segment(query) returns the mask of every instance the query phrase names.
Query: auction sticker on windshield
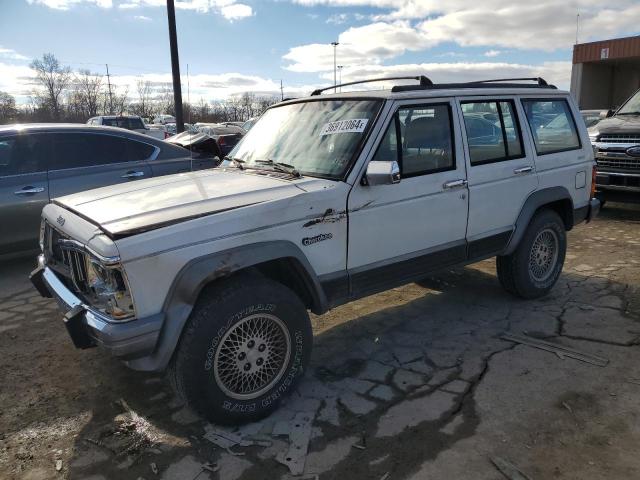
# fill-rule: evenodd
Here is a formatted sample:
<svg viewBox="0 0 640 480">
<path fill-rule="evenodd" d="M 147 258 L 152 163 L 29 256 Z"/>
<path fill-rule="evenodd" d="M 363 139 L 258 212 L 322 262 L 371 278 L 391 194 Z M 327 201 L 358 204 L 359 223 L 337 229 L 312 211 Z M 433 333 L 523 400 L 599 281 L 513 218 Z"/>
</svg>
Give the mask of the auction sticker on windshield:
<svg viewBox="0 0 640 480">
<path fill-rule="evenodd" d="M 324 125 L 321 130 L 320 136 L 342 133 L 359 133 L 363 132 L 368 122 L 368 119 L 350 119 L 338 121 L 330 122 Z"/>
</svg>

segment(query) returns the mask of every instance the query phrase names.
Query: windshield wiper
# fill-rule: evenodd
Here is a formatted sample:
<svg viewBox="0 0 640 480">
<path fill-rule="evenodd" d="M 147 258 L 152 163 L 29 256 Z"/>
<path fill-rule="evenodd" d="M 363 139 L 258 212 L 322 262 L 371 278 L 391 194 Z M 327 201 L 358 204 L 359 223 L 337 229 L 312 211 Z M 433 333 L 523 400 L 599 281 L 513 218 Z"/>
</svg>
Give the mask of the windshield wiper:
<svg viewBox="0 0 640 480">
<path fill-rule="evenodd" d="M 272 166 L 273 170 L 278 171 L 283 173 L 287 173 L 299 179 L 302 176 L 298 170 L 292 165 L 285 163 L 279 162 L 275 162 L 270 159 L 266 160 L 256 160 L 255 163 L 265 165 Z"/>
<path fill-rule="evenodd" d="M 229 160 L 234 163 L 237 168 L 241 170 L 243 170 L 246 168 L 243 164 L 245 163 L 245 161 L 239 158 L 229 157 L 230 156 L 225 156 L 223 160 Z"/>
</svg>

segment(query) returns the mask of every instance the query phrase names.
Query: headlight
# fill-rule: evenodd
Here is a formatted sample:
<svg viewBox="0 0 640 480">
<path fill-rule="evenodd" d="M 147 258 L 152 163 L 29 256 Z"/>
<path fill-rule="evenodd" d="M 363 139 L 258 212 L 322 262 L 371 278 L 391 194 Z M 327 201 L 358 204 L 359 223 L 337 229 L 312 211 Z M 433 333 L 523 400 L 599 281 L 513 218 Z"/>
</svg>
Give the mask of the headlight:
<svg viewBox="0 0 640 480">
<path fill-rule="evenodd" d="M 86 278 L 87 286 L 87 296 L 91 306 L 101 311 L 113 319 L 119 321 L 130 319 L 135 316 L 135 311 L 132 299 L 123 271 L 117 266 L 105 266 L 97 259 L 88 254 L 85 257 Z"/>
<path fill-rule="evenodd" d="M 597 141 L 599 135 L 599 131 L 595 130 L 589 130 L 588 133 L 590 140 L 593 143 Z"/>
</svg>

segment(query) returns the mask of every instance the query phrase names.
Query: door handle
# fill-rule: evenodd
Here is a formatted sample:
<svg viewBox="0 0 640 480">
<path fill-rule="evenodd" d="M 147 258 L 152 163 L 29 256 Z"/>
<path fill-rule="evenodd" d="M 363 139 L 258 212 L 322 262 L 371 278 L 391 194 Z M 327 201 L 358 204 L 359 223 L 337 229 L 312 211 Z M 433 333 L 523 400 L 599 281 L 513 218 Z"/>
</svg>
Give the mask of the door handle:
<svg viewBox="0 0 640 480">
<path fill-rule="evenodd" d="M 443 189 L 450 189 L 462 187 L 466 187 L 468 183 L 466 179 L 457 179 L 459 180 L 448 181 L 450 182 L 445 182 L 443 185 Z"/>
<path fill-rule="evenodd" d="M 45 189 L 42 187 L 33 187 L 29 186 L 14 192 L 15 195 L 30 195 L 44 192 Z"/>
<path fill-rule="evenodd" d="M 514 174 L 518 175 L 519 174 L 529 173 L 532 172 L 533 168 L 532 166 L 527 166 L 519 168 L 518 168 L 514 170 Z"/>
<path fill-rule="evenodd" d="M 141 171 L 130 171 L 123 175 L 122 174 L 121 178 L 130 179 L 141 177 L 145 175 L 145 173 Z"/>
</svg>

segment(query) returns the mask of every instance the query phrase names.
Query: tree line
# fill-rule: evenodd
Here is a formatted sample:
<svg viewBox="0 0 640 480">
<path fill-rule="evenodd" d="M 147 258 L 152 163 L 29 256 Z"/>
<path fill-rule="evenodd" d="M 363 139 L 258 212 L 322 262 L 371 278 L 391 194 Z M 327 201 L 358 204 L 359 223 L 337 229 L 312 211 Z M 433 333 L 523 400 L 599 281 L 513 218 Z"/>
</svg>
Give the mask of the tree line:
<svg viewBox="0 0 640 480">
<path fill-rule="evenodd" d="M 131 114 L 150 119 L 159 114 L 175 115 L 173 92 L 171 84 L 155 84 L 147 80 L 141 79 L 136 82 L 135 91 L 130 92 L 129 87 L 112 84 L 103 75 L 84 69 L 73 71 L 69 66 L 65 66 L 50 52 L 31 62 L 30 67 L 35 73 L 34 82 L 36 87 L 30 92 L 29 101 L 26 105 L 18 105 L 15 98 L 8 93 L 0 91 L 0 124 L 19 123 L 60 122 L 85 123 L 89 118 L 99 115 L 116 115 Z M 258 96 L 250 92 L 246 92 L 240 95 L 232 96 L 226 100 L 211 103 L 202 98 L 195 105 L 183 101 L 183 111 L 185 122 L 212 122 L 243 121 L 261 114 L 265 109 L 279 101 L 277 96 Z"/>
</svg>

